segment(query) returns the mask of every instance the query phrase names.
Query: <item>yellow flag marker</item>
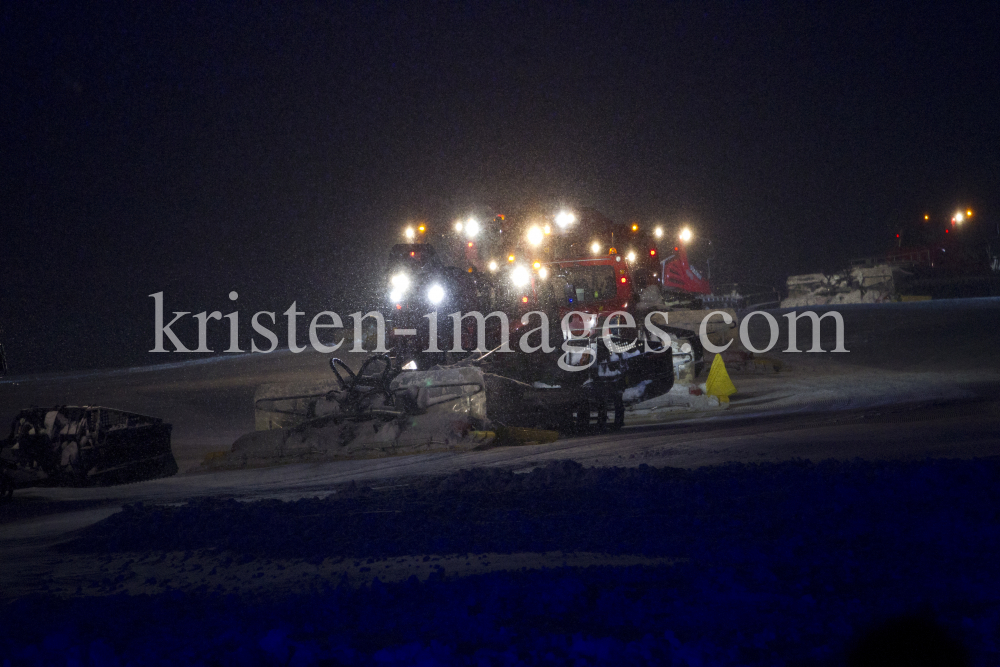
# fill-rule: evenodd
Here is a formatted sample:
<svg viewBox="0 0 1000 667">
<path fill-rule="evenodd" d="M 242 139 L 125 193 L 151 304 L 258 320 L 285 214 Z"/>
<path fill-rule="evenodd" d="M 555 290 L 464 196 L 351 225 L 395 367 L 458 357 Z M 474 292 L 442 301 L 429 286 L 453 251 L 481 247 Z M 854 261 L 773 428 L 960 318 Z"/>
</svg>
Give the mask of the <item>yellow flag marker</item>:
<svg viewBox="0 0 1000 667">
<path fill-rule="evenodd" d="M 716 354 L 715 358 L 712 363 L 706 383 L 706 393 L 717 397 L 720 402 L 728 403 L 730 395 L 736 393 L 736 388 L 730 378 L 721 355 Z"/>
</svg>

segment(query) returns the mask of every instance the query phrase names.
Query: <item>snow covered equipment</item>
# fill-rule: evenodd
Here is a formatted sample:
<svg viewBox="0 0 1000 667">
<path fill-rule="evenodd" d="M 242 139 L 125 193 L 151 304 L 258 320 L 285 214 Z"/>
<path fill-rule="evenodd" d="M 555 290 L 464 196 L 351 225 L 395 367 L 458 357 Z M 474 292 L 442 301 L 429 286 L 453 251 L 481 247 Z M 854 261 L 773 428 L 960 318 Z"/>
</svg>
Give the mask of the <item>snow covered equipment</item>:
<svg viewBox="0 0 1000 667">
<path fill-rule="evenodd" d="M 58 406 L 49 408 L 31 408 L 22 410 L 13 420 L 9 437 L 0 449 L 0 456 L 14 486 L 18 488 L 37 485 L 78 486 L 99 483 L 123 483 L 174 475 L 178 468 L 171 450 L 170 441 L 172 426 L 157 418 L 105 407 L 91 406 Z"/>
<path fill-rule="evenodd" d="M 674 382 L 669 348 L 658 355 L 640 353 L 641 340 L 625 352 L 610 352 L 595 330 L 590 337 L 578 337 L 569 347 L 576 351 L 563 351 L 560 346 L 548 353 L 541 351 L 529 354 L 493 352 L 480 362 L 486 381 L 486 402 L 490 421 L 498 426 L 546 429 L 575 434 L 622 427 L 624 423 L 626 386 L 641 385 L 634 393 L 638 399 L 648 386 L 651 394 L 668 391 Z M 613 343 L 627 346 L 624 340 L 613 335 Z"/>
<path fill-rule="evenodd" d="M 237 439 L 231 451 L 205 461 L 212 468 L 247 467 L 319 460 L 375 457 L 432 451 L 475 449 L 493 442 L 501 445 L 512 437 L 497 439 L 498 433 L 524 433 L 523 428 L 578 433 L 623 426 L 625 409 L 623 394 L 630 373 L 640 372 L 669 387 L 674 382 L 669 348 L 660 353 L 665 359 L 658 374 L 642 368 L 651 358 L 638 352 L 610 353 L 596 335 L 579 339 L 572 354 L 556 348 L 550 353 L 494 352 L 484 354 L 472 353 L 455 363 L 423 370 L 401 370 L 399 359 L 382 353 L 368 357 L 355 373 L 340 359 L 329 360 L 334 376 L 328 383 L 261 385 L 255 397 L 257 431 Z M 530 441 L 551 440 L 553 433 L 538 431 Z M 570 372 L 562 368 L 566 363 L 579 367 Z"/>
<path fill-rule="evenodd" d="M 329 360 L 335 378 L 328 384 L 315 383 L 310 391 L 291 385 L 265 385 L 258 389 L 256 403 L 258 431 L 236 440 L 230 453 L 211 462 L 211 467 L 236 467 L 337 458 L 363 458 L 434 450 L 471 449 L 486 441 L 486 383 L 482 371 L 474 366 L 438 368 L 426 371 L 401 371 L 386 354 L 369 356 L 356 374 L 341 359 Z"/>
</svg>

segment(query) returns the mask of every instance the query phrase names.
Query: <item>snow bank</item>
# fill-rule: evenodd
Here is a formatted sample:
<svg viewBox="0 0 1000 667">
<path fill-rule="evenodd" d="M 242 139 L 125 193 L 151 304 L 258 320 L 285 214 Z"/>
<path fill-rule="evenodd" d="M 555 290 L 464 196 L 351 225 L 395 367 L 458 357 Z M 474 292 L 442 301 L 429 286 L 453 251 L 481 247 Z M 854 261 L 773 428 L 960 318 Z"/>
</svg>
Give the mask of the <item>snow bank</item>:
<svg viewBox="0 0 1000 667">
<path fill-rule="evenodd" d="M 657 415 L 661 416 L 666 414 L 722 410 L 727 408 L 728 404 L 721 404 L 717 397 L 705 394 L 705 384 L 696 385 L 675 383 L 669 392 L 653 398 L 637 403 L 628 409 L 634 416 Z"/>
</svg>

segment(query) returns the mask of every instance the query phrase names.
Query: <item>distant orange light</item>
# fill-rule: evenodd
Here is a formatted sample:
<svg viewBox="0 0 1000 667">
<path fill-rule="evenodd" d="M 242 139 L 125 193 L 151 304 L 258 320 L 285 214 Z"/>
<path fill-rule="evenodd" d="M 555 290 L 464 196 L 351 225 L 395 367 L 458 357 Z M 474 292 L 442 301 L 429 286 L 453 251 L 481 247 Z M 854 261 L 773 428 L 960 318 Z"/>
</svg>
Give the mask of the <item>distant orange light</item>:
<svg viewBox="0 0 1000 667">
<path fill-rule="evenodd" d="M 541 267 L 541 263 L 537 261 L 536 260 L 533 264 L 533 268 L 538 269 Z"/>
<path fill-rule="evenodd" d="M 650 249 L 650 256 L 655 256 L 656 254 L 656 250 L 654 249 Z"/>
<path fill-rule="evenodd" d="M 424 225 L 420 225 L 418 228 L 419 232 L 423 233 L 424 232 L 426 231 L 426 226 Z"/>
<path fill-rule="evenodd" d="M 925 214 L 924 216 L 924 220 L 929 220 L 929 215 Z"/>
<path fill-rule="evenodd" d="M 528 303 L 528 299 L 529 300 L 527 296 L 523 296 L 522 299 L 522 303 Z"/>
<path fill-rule="evenodd" d="M 508 262 L 514 262 L 515 260 L 515 256 L 512 254 L 507 257 Z"/>
<path fill-rule="evenodd" d="M 397 310 L 401 310 L 401 304 L 396 304 L 396 308 Z"/>
<path fill-rule="evenodd" d="M 636 231 L 638 230 L 638 226 L 637 224 L 633 224 L 632 227 L 632 231 Z"/>
<path fill-rule="evenodd" d="M 627 282 L 627 278 L 623 276 L 620 280 L 622 284 L 625 284 Z"/>
<path fill-rule="evenodd" d="M 680 248 L 676 247 L 674 249 L 675 253 L 677 251 L 679 251 L 679 249 Z"/>
<path fill-rule="evenodd" d="M 972 209 L 970 209 L 966 211 L 966 215 L 969 217 L 971 217 L 973 214 L 971 210 Z"/>
<path fill-rule="evenodd" d="M 415 257 L 415 252 L 413 251 L 410 252 L 410 257 Z"/>
<path fill-rule="evenodd" d="M 469 241 L 467 245 L 468 245 L 469 248 L 472 248 L 474 245 L 475 244 L 471 241 Z"/>
</svg>

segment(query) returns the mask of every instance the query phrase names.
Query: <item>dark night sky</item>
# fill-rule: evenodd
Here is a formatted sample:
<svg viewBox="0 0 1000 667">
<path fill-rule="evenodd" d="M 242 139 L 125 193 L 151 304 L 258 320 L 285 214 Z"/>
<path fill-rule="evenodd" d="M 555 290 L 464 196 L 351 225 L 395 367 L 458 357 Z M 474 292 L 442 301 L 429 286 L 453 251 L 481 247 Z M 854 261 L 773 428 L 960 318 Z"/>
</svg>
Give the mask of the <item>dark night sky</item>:
<svg viewBox="0 0 1000 667">
<path fill-rule="evenodd" d="M 152 355 L 152 292 L 165 290 L 168 310 L 233 310 L 226 294 L 235 288 L 241 314 L 285 309 L 294 299 L 310 313 L 358 301 L 358 274 L 378 261 L 403 224 L 417 216 L 445 222 L 478 202 L 510 206 L 537 201 L 593 206 L 616 219 L 690 224 L 718 247 L 713 279 L 781 285 L 788 274 L 838 267 L 852 257 L 879 253 L 894 225 L 927 211 L 945 213 L 963 204 L 995 220 L 1000 209 L 1000 22 L 993 4 L 916 3 L 860 5 L 748 3 L 631 5 L 624 11 L 600 4 L 351 4 L 318 3 L 156 3 L 4 4 L 0 10 L 2 134 L 0 138 L 0 335 L 15 371 L 175 362 L 179 355 Z"/>
</svg>

